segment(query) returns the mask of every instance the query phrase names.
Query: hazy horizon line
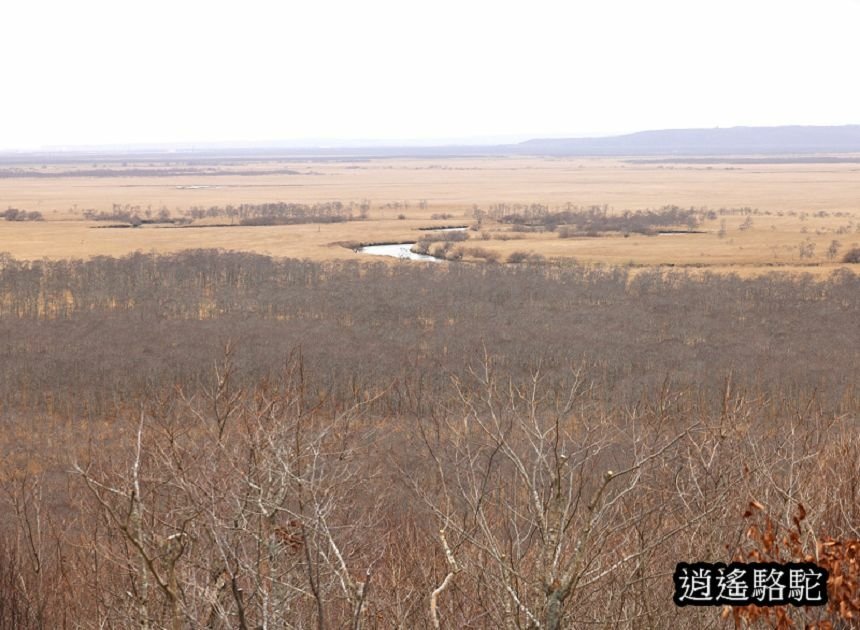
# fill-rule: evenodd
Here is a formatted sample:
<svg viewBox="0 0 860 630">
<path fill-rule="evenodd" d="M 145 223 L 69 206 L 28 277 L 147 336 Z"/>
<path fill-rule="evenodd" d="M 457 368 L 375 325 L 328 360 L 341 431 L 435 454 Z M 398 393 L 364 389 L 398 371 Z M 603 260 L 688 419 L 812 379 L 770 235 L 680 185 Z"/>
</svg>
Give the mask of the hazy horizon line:
<svg viewBox="0 0 860 630">
<path fill-rule="evenodd" d="M 45 144 L 29 146 L 0 146 L 0 153 L 31 154 L 56 152 L 129 151 L 187 151 L 221 149 L 285 149 L 308 150 L 425 148 L 464 147 L 495 147 L 518 144 L 534 140 L 596 139 L 619 137 L 643 133 L 656 132 L 731 129 L 803 128 L 832 128 L 856 126 L 860 123 L 833 124 L 743 125 L 701 127 L 670 127 L 604 132 L 579 132 L 521 133 L 462 136 L 396 138 L 354 137 L 321 137 L 317 136 L 273 139 L 242 139 L 135 141 L 104 142 L 88 144 Z"/>
</svg>

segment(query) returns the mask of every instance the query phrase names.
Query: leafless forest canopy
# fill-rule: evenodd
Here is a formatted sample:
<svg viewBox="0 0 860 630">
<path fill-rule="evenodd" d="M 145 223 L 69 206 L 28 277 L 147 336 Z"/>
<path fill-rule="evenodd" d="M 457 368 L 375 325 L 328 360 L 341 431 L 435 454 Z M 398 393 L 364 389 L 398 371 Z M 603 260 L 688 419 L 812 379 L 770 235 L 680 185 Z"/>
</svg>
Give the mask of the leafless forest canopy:
<svg viewBox="0 0 860 630">
<path fill-rule="evenodd" d="M 732 627 L 736 618 L 775 627 L 787 614 L 797 623 L 838 623 L 860 610 L 849 569 L 844 579 L 854 592 L 825 609 L 762 611 L 674 608 L 671 574 L 677 561 L 726 562 L 752 554 L 796 561 L 860 537 L 859 347 L 860 277 L 844 270 L 825 281 L 777 274 L 755 278 L 556 265 L 317 263 L 215 251 L 191 252 L 31 263 L 0 257 L 0 447 L 0 628 L 616 628 Z M 792 531 L 792 545 L 771 544 Z M 695 217 L 673 209 L 675 223 Z"/>
</svg>

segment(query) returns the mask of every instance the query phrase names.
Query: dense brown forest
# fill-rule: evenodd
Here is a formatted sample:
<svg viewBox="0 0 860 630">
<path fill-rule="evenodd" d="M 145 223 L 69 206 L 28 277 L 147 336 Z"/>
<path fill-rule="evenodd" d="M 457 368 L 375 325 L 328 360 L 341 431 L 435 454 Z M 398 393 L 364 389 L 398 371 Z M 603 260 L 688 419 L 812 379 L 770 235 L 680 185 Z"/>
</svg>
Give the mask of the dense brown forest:
<svg viewBox="0 0 860 630">
<path fill-rule="evenodd" d="M 758 553 L 783 560 L 822 554 L 821 540 L 842 544 L 860 538 L 860 443 L 858 439 L 860 340 L 860 276 L 844 271 L 825 281 L 778 275 L 757 278 L 543 265 L 327 264 L 212 251 L 31 263 L 0 257 L 0 628 L 626 628 L 729 627 L 753 618 L 766 627 L 786 622 L 776 614 L 672 606 L 672 573 L 678 561 L 726 562 Z M 841 622 L 860 612 L 855 590 L 828 609 L 788 610 L 795 624 Z M 787 531 L 798 532 L 791 545 L 773 545 Z M 750 528 L 759 513 L 770 529 Z"/>
</svg>

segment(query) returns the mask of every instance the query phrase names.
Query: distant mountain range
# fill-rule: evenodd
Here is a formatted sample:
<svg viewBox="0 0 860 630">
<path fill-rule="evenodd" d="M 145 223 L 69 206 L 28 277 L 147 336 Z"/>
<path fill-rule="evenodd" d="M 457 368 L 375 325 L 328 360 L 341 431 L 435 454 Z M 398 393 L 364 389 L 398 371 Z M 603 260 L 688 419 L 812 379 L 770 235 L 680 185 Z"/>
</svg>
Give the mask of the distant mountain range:
<svg viewBox="0 0 860 630">
<path fill-rule="evenodd" d="M 744 127 L 701 129 L 680 129 L 645 131 L 619 136 L 595 138 L 537 139 L 526 141 L 515 146 L 517 153 L 538 155 L 581 156 L 643 156 L 666 155 L 707 155 L 796 154 L 860 152 L 860 125 L 838 126 L 806 126 Z"/>
<path fill-rule="evenodd" d="M 127 160 L 133 161 L 165 158 L 170 160 L 215 161 L 226 158 L 247 159 L 316 159 L 349 160 L 364 158 L 418 157 L 433 158 L 483 156 L 599 156 L 622 157 L 675 156 L 679 160 L 691 156 L 777 156 L 860 153 L 860 125 L 837 126 L 796 126 L 653 130 L 615 136 L 595 137 L 534 139 L 514 144 L 435 144 L 399 146 L 368 141 L 365 146 L 356 146 L 355 142 L 330 141 L 329 146 L 298 146 L 296 141 L 256 143 L 200 143 L 193 146 L 171 145 L 146 145 L 103 147 L 79 147 L 30 151 L 0 152 L 0 163 L 14 163 L 26 159 L 50 162 L 72 162 L 80 159 Z"/>
</svg>

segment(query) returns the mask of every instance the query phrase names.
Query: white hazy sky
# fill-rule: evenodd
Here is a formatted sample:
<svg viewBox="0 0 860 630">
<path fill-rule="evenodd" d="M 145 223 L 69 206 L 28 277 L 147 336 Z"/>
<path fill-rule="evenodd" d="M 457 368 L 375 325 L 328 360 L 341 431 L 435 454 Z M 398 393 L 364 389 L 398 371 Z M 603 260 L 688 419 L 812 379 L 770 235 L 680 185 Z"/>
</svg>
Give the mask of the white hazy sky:
<svg viewBox="0 0 860 630">
<path fill-rule="evenodd" d="M 0 5 L 0 148 L 145 142 L 250 141 L 316 138 L 407 140 L 610 133 L 656 128 L 752 125 L 860 123 L 860 0 L 572 0 L 560 1 L 388 0 L 217 1 L 163 0 L 1 0 Z"/>
</svg>

